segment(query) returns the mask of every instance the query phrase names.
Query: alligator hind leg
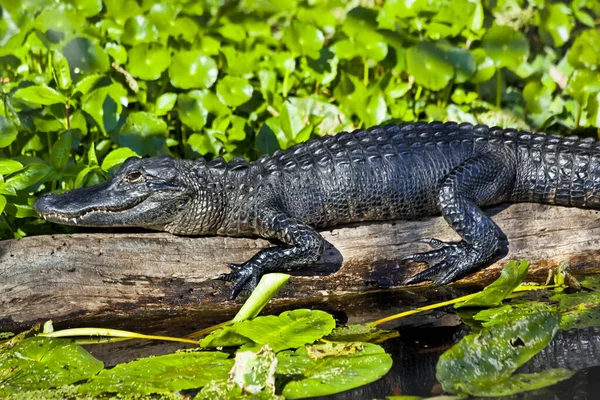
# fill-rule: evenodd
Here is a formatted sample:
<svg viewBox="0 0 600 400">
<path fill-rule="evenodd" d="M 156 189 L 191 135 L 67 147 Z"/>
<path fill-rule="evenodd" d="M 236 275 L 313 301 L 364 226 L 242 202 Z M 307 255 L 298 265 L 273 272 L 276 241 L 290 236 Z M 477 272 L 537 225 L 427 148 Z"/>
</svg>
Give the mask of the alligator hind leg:
<svg viewBox="0 0 600 400">
<path fill-rule="evenodd" d="M 492 260 L 499 253 L 507 250 L 506 238 L 500 228 L 478 207 L 500 203 L 509 199 L 516 172 L 516 162 L 514 154 L 507 150 L 499 153 L 487 153 L 471 158 L 453 170 L 445 179 L 440 190 L 439 199 L 441 213 L 450 226 L 461 236 L 462 241 L 455 243 L 447 243 L 434 239 L 425 240 L 434 250 L 428 252 L 410 255 L 403 259 L 428 263 L 430 268 L 408 279 L 405 283 L 409 284 L 429 280 L 439 285 L 449 283 Z"/>
</svg>

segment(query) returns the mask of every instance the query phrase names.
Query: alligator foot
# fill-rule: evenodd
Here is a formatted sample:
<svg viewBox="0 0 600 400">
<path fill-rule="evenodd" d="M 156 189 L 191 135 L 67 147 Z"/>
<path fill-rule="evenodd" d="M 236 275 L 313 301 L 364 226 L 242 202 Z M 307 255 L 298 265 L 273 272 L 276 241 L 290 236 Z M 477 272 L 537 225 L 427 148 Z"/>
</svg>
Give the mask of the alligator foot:
<svg viewBox="0 0 600 400">
<path fill-rule="evenodd" d="M 247 263 L 241 264 L 233 264 L 228 264 L 228 266 L 233 272 L 220 274 L 214 277 L 212 279 L 234 282 L 230 298 L 232 300 L 236 298 L 246 285 L 250 291 L 253 291 L 258 282 L 259 274 L 254 272 L 258 271 Z"/>
<path fill-rule="evenodd" d="M 434 239 L 428 238 L 421 241 L 428 244 L 435 250 L 427 252 L 414 254 L 403 257 L 403 260 L 410 261 L 423 262 L 428 264 L 430 268 L 413 276 L 404 281 L 403 284 L 413 284 L 428 280 L 433 281 L 435 285 L 442 285 L 447 284 L 457 279 L 478 266 L 482 264 L 482 258 L 478 251 L 463 241 L 456 243 L 447 243 Z"/>
</svg>

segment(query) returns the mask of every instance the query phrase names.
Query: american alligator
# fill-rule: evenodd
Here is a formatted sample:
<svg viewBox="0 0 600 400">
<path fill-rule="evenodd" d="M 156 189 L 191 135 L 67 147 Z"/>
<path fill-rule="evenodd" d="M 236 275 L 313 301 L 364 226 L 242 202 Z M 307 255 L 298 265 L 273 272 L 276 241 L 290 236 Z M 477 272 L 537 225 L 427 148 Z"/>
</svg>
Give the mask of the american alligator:
<svg viewBox="0 0 600 400">
<path fill-rule="evenodd" d="M 432 238 L 424 239 L 434 250 L 407 256 L 403 259 L 427 263 L 430 268 L 408 279 L 407 284 L 431 279 L 437 284 L 446 284 L 482 266 L 507 251 L 507 241 L 503 231 L 479 208 L 505 202 L 536 202 L 579 207 L 600 208 L 600 143 L 589 141 L 480 125 L 433 122 L 381 126 L 319 138 L 249 163 L 242 159 L 184 160 L 164 156 L 144 159 L 131 158 L 105 183 L 60 194 L 46 194 L 35 203 L 36 211 L 47 220 L 68 225 L 103 227 L 139 227 L 166 231 L 179 235 L 215 235 L 261 237 L 280 240 L 285 245 L 264 249 L 243 264 L 230 264 L 232 271 L 215 278 L 234 282 L 232 292 L 234 298 L 247 283 L 253 287 L 263 273 L 291 270 L 316 261 L 323 251 L 324 240 L 316 230 L 354 222 L 405 219 L 440 214 L 462 238 L 460 242 L 446 243 Z"/>
</svg>

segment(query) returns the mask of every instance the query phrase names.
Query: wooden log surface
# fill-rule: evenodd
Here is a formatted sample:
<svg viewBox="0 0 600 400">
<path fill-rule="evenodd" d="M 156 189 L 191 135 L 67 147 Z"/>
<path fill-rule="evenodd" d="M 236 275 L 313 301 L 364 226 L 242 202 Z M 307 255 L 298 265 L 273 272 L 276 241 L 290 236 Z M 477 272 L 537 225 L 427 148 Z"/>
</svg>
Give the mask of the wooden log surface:
<svg viewBox="0 0 600 400">
<path fill-rule="evenodd" d="M 227 271 L 226 263 L 246 261 L 258 251 L 273 244 L 265 240 L 221 237 L 179 237 L 164 233 L 90 233 L 38 236 L 0 242 L 0 330 L 24 329 L 35 322 L 51 319 L 59 326 L 96 325 L 144 330 L 164 327 L 165 322 L 172 326 L 181 326 L 191 323 L 221 321 L 233 315 L 246 296 L 229 301 L 230 284 L 210 279 L 216 274 Z M 486 210 L 509 237 L 510 254 L 489 267 L 445 288 L 433 288 L 430 284 L 402 287 L 402 281 L 426 267 L 421 264 L 401 262 L 401 257 L 412 252 L 426 250 L 427 246 L 417 242 L 420 238 L 433 237 L 443 240 L 454 240 L 458 238 L 441 217 L 384 223 L 359 224 L 321 232 L 329 243 L 321 260 L 311 268 L 298 272 L 272 303 L 272 310 L 304 306 L 351 312 L 353 321 L 371 317 L 381 308 L 384 314 L 391 314 L 394 309 L 414 305 L 444 295 L 449 291 L 482 286 L 494 280 L 508 260 L 525 258 L 533 262 L 530 271 L 532 279 L 544 280 L 548 269 L 569 257 L 575 274 L 600 272 L 600 215 L 597 211 L 532 204 L 517 204 Z"/>
</svg>

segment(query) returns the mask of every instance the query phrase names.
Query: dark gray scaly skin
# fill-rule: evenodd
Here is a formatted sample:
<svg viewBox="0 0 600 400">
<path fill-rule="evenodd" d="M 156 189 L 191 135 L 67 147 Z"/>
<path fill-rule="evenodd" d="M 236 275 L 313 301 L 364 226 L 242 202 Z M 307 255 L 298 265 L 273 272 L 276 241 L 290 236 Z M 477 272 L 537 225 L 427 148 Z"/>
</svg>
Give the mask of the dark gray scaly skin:
<svg viewBox="0 0 600 400">
<path fill-rule="evenodd" d="M 215 235 L 275 238 L 285 245 L 264 249 L 242 265 L 231 265 L 232 272 L 216 278 L 233 281 L 233 297 L 248 283 L 253 288 L 262 274 L 277 271 L 288 271 L 319 260 L 325 242 L 317 230 L 354 222 L 404 219 L 440 214 L 462 238 L 460 242 L 446 243 L 433 239 L 424 239 L 434 250 L 408 256 L 404 259 L 428 263 L 430 268 L 409 279 L 407 283 L 431 280 L 438 284 L 446 284 L 485 264 L 508 249 L 506 239 L 500 228 L 479 208 L 505 202 L 535 202 L 579 207 L 600 208 L 600 142 L 477 125 L 433 122 L 383 126 L 315 139 L 250 163 L 239 158 L 225 163 L 220 157 L 207 163 L 203 158 L 194 161 L 160 157 L 144 159 L 130 158 L 111 179 L 101 185 L 42 197 L 34 204 L 37 212 L 49 221 L 80 226 L 134 226 L 166 231 L 179 235 Z"/>
</svg>

